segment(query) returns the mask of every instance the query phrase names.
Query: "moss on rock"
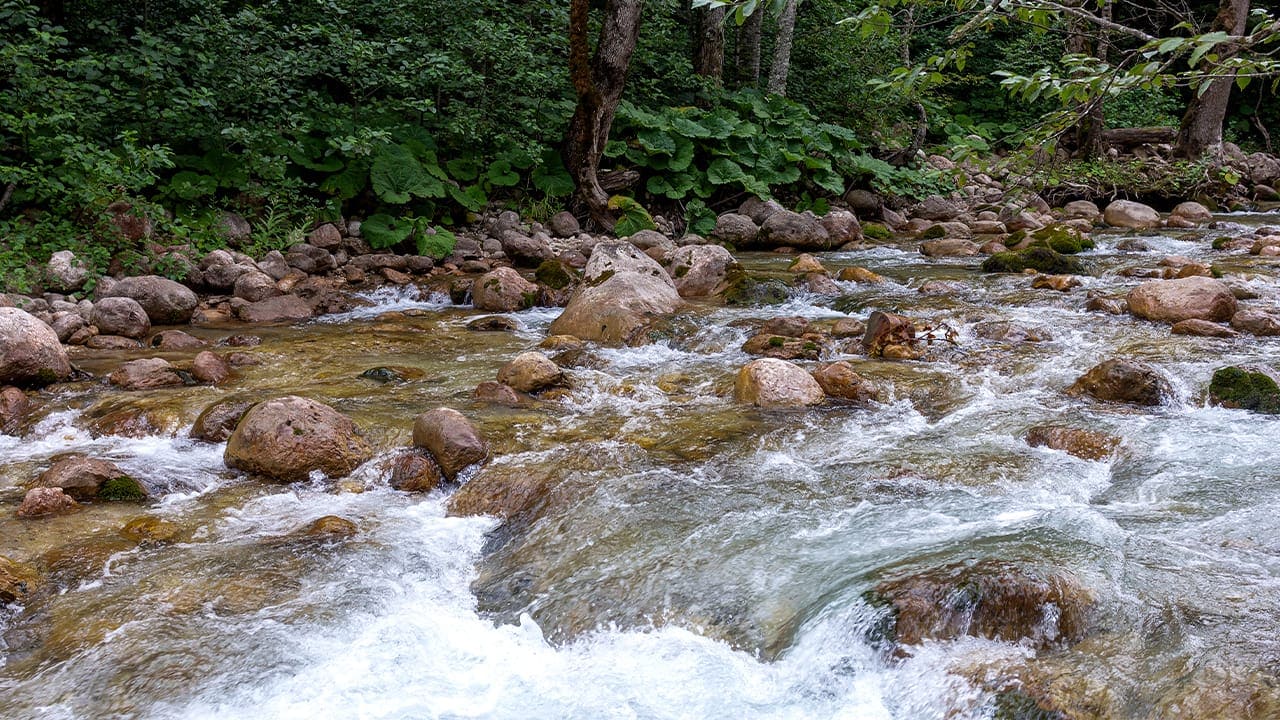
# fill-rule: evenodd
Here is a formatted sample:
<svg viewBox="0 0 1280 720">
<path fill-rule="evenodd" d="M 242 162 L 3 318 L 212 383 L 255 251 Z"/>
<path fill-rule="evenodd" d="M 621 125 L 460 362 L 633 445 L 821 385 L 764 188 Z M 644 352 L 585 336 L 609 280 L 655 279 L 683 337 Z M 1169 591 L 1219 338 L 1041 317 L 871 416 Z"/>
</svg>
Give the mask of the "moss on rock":
<svg viewBox="0 0 1280 720">
<path fill-rule="evenodd" d="M 863 237 L 870 240 L 876 240 L 880 241 L 892 239 L 892 232 L 884 225 L 877 223 L 867 223 L 862 226 Z"/>
<path fill-rule="evenodd" d="M 561 290 L 573 283 L 574 277 L 570 270 L 566 268 L 564 264 L 554 259 L 549 259 L 542 262 L 535 271 L 535 280 L 539 283 L 554 290 Z"/>
<path fill-rule="evenodd" d="M 146 499 L 147 492 L 136 479 L 128 476 L 121 476 L 105 481 L 98 489 L 97 498 L 106 501 L 140 501 Z"/>
<path fill-rule="evenodd" d="M 996 253 L 983 262 L 982 268 L 984 272 L 1005 273 L 1020 273 L 1028 269 L 1033 269 L 1043 273 L 1054 274 L 1078 274 L 1083 272 L 1083 265 L 1078 261 L 1047 247 L 1038 246 L 1021 250 Z"/>
<path fill-rule="evenodd" d="M 1070 226 L 1054 224 L 1038 229 L 1031 234 L 1032 239 L 1047 246 L 1056 252 L 1063 254 L 1075 254 L 1094 247 L 1093 241 L 1078 230 Z"/>
<path fill-rule="evenodd" d="M 1208 387 L 1211 403 L 1224 407 L 1249 410 L 1265 414 L 1280 414 L 1280 387 L 1272 377 L 1262 371 L 1233 366 L 1216 370 Z"/>
</svg>

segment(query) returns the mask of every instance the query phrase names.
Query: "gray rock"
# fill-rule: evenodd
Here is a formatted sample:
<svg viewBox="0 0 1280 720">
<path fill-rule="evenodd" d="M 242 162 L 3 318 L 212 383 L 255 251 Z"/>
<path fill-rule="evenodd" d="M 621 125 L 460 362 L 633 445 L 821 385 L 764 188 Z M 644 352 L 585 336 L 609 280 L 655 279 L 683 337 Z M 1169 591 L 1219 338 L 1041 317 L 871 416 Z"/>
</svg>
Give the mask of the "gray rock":
<svg viewBox="0 0 1280 720">
<path fill-rule="evenodd" d="M 89 276 L 88 268 L 69 249 L 53 253 L 45 268 L 45 278 L 46 284 L 50 289 L 60 292 L 75 292 L 83 287 Z"/>
<path fill-rule="evenodd" d="M 153 325 L 171 325 L 188 323 L 198 303 L 198 298 L 193 291 L 181 284 L 166 278 L 152 275 L 124 278 L 99 294 L 100 297 L 128 297 L 138 302 L 146 312 Z"/>
<path fill-rule="evenodd" d="M 93 322 L 102 334 L 115 335 L 136 339 L 144 337 L 152 328 L 148 315 L 141 305 L 133 299 L 125 297 L 107 297 L 95 304 Z"/>
</svg>

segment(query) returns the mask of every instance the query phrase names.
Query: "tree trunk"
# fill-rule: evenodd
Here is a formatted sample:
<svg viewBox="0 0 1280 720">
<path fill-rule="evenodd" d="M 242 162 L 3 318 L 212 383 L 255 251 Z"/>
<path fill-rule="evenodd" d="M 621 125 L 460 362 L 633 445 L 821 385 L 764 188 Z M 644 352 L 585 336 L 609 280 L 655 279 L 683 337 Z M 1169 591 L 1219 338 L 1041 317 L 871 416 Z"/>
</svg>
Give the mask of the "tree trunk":
<svg viewBox="0 0 1280 720">
<path fill-rule="evenodd" d="M 1218 154 L 1221 150 L 1223 125 L 1234 79 L 1233 77 L 1223 77 L 1211 81 L 1207 89 L 1202 93 L 1196 92 L 1190 101 L 1181 122 L 1173 153 L 1175 157 L 1194 159 L 1208 153 Z M 1250 0 L 1221 0 L 1218 13 L 1213 24 L 1213 30 L 1226 32 L 1231 35 L 1243 35 L 1246 30 L 1250 4 Z M 1223 44 L 1218 51 L 1223 60 L 1230 58 L 1240 50 L 1231 44 Z"/>
<path fill-rule="evenodd" d="M 630 61 L 638 40 L 642 0 L 607 0 L 595 54 L 590 59 L 589 24 L 589 0 L 572 0 L 570 10 L 569 39 L 570 71 L 578 102 L 568 130 L 563 154 L 566 167 L 574 179 L 577 197 L 586 207 L 593 221 L 606 230 L 611 230 L 616 221 L 608 207 L 608 194 L 602 187 L 597 175 L 600 161 L 624 87 Z"/>
<path fill-rule="evenodd" d="M 786 0 L 784 7 L 778 19 L 778 26 L 773 60 L 769 75 L 767 89 L 771 93 L 785 96 L 790 63 L 790 58 L 796 18 L 798 0 Z"/>
<path fill-rule="evenodd" d="M 761 41 L 764 12 L 763 8 L 758 8 L 748 16 L 738 29 L 734 60 L 737 82 L 740 87 L 755 87 L 759 85 L 761 66 Z"/>
<path fill-rule="evenodd" d="M 1103 101 L 1104 96 L 1100 95 L 1080 105 L 1079 110 L 1080 114 L 1075 131 L 1076 156 L 1086 159 L 1093 159 L 1101 156 L 1105 146 L 1104 139 L 1105 122 Z M 1085 20 L 1069 14 L 1066 19 L 1069 34 L 1065 43 L 1067 52 L 1073 54 L 1091 54 L 1096 58 L 1105 62 L 1109 51 L 1109 44 L 1105 29 L 1093 27 Z M 1100 9 L 1099 16 L 1106 20 L 1111 20 L 1111 2 L 1107 1 Z M 1089 35 L 1090 29 L 1098 34 L 1099 39 L 1094 47 L 1090 48 Z M 1084 5 L 1078 1 L 1073 5 Z"/>
<path fill-rule="evenodd" d="M 709 78 L 719 84 L 723 80 L 725 39 L 724 26 L 726 10 L 723 6 L 718 8 L 705 8 L 699 11 L 695 17 L 698 24 L 693 62 L 694 72 L 698 75 Z"/>
</svg>

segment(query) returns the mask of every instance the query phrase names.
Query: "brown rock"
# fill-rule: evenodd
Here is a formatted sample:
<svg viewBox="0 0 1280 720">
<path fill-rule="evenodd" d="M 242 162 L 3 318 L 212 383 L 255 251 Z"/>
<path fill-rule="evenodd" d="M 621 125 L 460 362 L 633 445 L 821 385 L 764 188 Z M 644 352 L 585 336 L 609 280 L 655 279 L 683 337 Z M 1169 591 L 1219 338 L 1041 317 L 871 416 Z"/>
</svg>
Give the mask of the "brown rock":
<svg viewBox="0 0 1280 720">
<path fill-rule="evenodd" d="M 855 318 L 839 318 L 833 325 L 831 329 L 831 336 L 837 338 L 860 337 L 865 334 L 866 324 Z"/>
<path fill-rule="evenodd" d="M 460 472 L 467 467 L 484 461 L 488 456 L 488 447 L 476 427 L 464 416 L 454 409 L 442 407 L 417 416 L 413 428 L 413 445 L 427 449 L 438 463 L 447 479 L 455 480 Z"/>
<path fill-rule="evenodd" d="M 128 476 L 124 471 L 112 462 L 78 455 L 73 455 L 58 460 L 43 473 L 32 483 L 32 487 L 43 488 L 57 488 L 76 500 L 92 500 L 96 498 L 102 485 L 109 481 Z"/>
<path fill-rule="evenodd" d="M 825 394 L 831 397 L 855 401 L 861 403 L 878 400 L 878 394 L 874 386 L 864 378 L 856 373 L 850 363 L 843 361 L 821 365 L 811 373 L 821 387 Z"/>
<path fill-rule="evenodd" d="M 1227 326 L 1205 320 L 1195 319 L 1189 319 L 1175 323 L 1171 328 L 1172 334 L 1211 337 L 1234 337 L 1239 334 Z"/>
<path fill-rule="evenodd" d="M 561 479 L 559 474 L 554 468 L 515 468 L 504 466 L 491 466 L 481 470 L 449 498 L 448 514 L 452 516 L 486 515 L 509 521 L 515 518 L 534 514 Z"/>
<path fill-rule="evenodd" d="M 594 248 L 584 275 L 584 282 L 573 294 L 563 312 L 550 326 L 550 333 L 569 335 L 614 346 L 648 342 L 644 331 L 652 322 L 673 313 L 684 305 L 672 280 L 660 266 L 629 243 L 602 243 Z"/>
<path fill-rule="evenodd" d="M 1031 447 L 1046 447 L 1064 452 L 1086 460 L 1102 460 L 1110 457 L 1120 442 L 1119 438 L 1101 432 L 1062 426 L 1045 425 L 1029 428 L 1025 440 Z"/>
<path fill-rule="evenodd" d="M 967 257 L 979 254 L 980 247 L 970 240 L 958 238 L 942 238 L 944 239 L 929 240 L 922 243 L 920 247 L 920 252 L 927 257 Z"/>
<path fill-rule="evenodd" d="M 332 223 L 325 223 L 318 226 L 307 235 L 307 241 L 310 245 L 327 250 L 333 250 L 339 247 L 342 242 L 342 236 L 337 226 Z"/>
<path fill-rule="evenodd" d="M 123 297 L 106 297 L 94 304 L 92 322 L 103 335 L 115 335 L 135 339 L 145 336 L 151 330 L 151 323 L 146 312 L 140 304 L 131 298 Z"/>
<path fill-rule="evenodd" d="M 716 226 L 710 235 L 711 239 L 737 247 L 745 247 L 754 244 L 760 230 L 758 224 L 750 217 L 744 214 L 734 213 L 726 213 L 718 216 Z"/>
<path fill-rule="evenodd" d="M 39 589 L 42 585 L 43 581 L 36 569 L 26 564 L 17 562 L 0 555 L 0 603 L 22 602 Z"/>
<path fill-rule="evenodd" d="M 978 323 L 974 326 L 974 334 L 978 337 L 989 340 L 1013 343 L 1028 342 L 1040 342 L 1052 340 L 1052 335 L 1047 329 L 1019 324 L 1010 321 L 998 320 Z"/>
<path fill-rule="evenodd" d="M 1128 229 L 1148 229 L 1161 227 L 1161 218 L 1158 212 L 1152 208 L 1140 203 L 1124 200 L 1116 200 L 1109 204 L 1103 212 L 1103 221 L 1108 225 Z"/>
<path fill-rule="evenodd" d="M 336 540 L 352 537 L 358 533 L 358 526 L 353 521 L 334 515 L 327 515 L 314 520 L 296 534 L 300 537 L 310 539 Z"/>
<path fill-rule="evenodd" d="M 485 381 L 478 384 L 474 392 L 474 398 L 479 401 L 514 407 L 523 403 L 520 395 L 512 388 L 497 381 Z"/>
<path fill-rule="evenodd" d="M 22 387 L 39 387 L 65 379 L 71 375 L 71 367 L 65 351 L 53 329 L 25 311 L 10 307 L 0 307 L 0 384 L 10 384 Z"/>
<path fill-rule="evenodd" d="M 191 375 L 201 382 L 212 384 L 219 384 L 225 381 L 230 375 L 230 368 L 227 362 L 217 354 L 210 351 L 202 351 L 196 355 L 192 361 Z"/>
<path fill-rule="evenodd" d="M 780 210 L 768 216 L 763 222 L 756 242 L 768 248 L 790 247 L 800 250 L 826 250 L 835 246 L 827 230 L 811 212 L 797 213 L 786 210 Z"/>
<path fill-rule="evenodd" d="M 109 375 L 109 382 L 125 390 L 143 390 L 183 385 L 183 379 L 169 362 L 160 358 L 148 358 L 125 362 Z"/>
<path fill-rule="evenodd" d="M 679 248 L 669 254 L 667 268 L 681 297 L 699 297 L 710 296 L 727 278 L 730 268 L 735 265 L 735 261 L 729 251 L 719 245 L 692 245 Z"/>
<path fill-rule="evenodd" d="M 546 389 L 563 381 L 564 375 L 562 370 L 544 354 L 533 351 L 522 353 L 503 366 L 498 373 L 497 380 L 519 392 L 531 393 Z"/>
<path fill-rule="evenodd" d="M 198 303 L 198 299 L 193 291 L 181 284 L 163 277 L 153 276 L 128 277 L 112 285 L 101 297 L 127 297 L 137 301 L 145 311 L 153 325 L 169 325 L 182 324 L 189 321 Z"/>
<path fill-rule="evenodd" d="M 816 359 L 820 356 L 822 348 L 820 344 L 814 340 L 798 338 L 761 332 L 747 340 L 742 346 L 742 350 L 747 353 L 753 355 L 783 360 L 806 359 Z"/>
<path fill-rule="evenodd" d="M 251 302 L 257 302 L 283 294 L 276 284 L 276 280 L 265 273 L 257 270 L 251 270 L 242 274 L 234 281 L 233 292 L 234 297 L 240 298 Z"/>
<path fill-rule="evenodd" d="M 762 335 L 778 335 L 787 337 L 798 338 L 810 330 L 810 323 L 806 318 L 799 316 L 782 317 L 771 318 L 762 325 L 758 333 Z"/>
<path fill-rule="evenodd" d="M 16 513 L 18 517 L 26 518 L 62 514 L 73 512 L 79 508 L 79 504 L 61 489 L 54 487 L 38 487 L 27 490 Z"/>
<path fill-rule="evenodd" d="M 536 303 L 538 296 L 538 287 L 533 283 L 528 281 L 515 270 L 507 267 L 501 267 L 487 273 L 476 280 L 472 287 L 473 306 L 478 310 L 497 312 L 513 312 L 531 307 Z"/>
<path fill-rule="evenodd" d="M 23 391 L 15 387 L 0 388 L 0 434 L 17 435 L 24 422 L 33 410 L 34 406 Z"/>
<path fill-rule="evenodd" d="M 1111 402 L 1125 402 L 1139 405 L 1152 406 L 1161 404 L 1165 398 L 1172 395 L 1172 389 L 1168 381 L 1152 366 L 1143 362 L 1124 359 L 1110 359 L 1093 367 L 1065 391 L 1071 396 L 1089 395 L 1099 400 Z"/>
<path fill-rule="evenodd" d="M 1241 310 L 1230 317 L 1231 328 L 1257 336 L 1273 336 L 1280 335 L 1280 317 L 1265 312 L 1253 310 Z"/>
<path fill-rule="evenodd" d="M 229 438 L 242 417 L 255 403 L 254 401 L 230 398 L 215 402 L 204 409 L 196 419 L 189 433 L 190 437 L 215 443 L 225 441 Z"/>
<path fill-rule="evenodd" d="M 166 330 L 151 336 L 149 346 L 163 350 L 182 350 L 193 349 L 206 346 L 207 342 L 180 330 Z"/>
<path fill-rule="evenodd" d="M 738 402 L 750 404 L 765 408 L 796 408 L 821 404 L 825 398 L 824 390 L 813 377 L 802 368 L 786 361 L 772 358 L 761 358 L 748 363 L 738 372 L 735 383 L 735 398 Z"/>
<path fill-rule="evenodd" d="M 88 338 L 84 343 L 86 347 L 99 350 L 131 350 L 143 347 L 141 341 L 116 335 L 95 335 Z"/>
<path fill-rule="evenodd" d="M 176 523 L 150 516 L 141 516 L 131 520 L 124 525 L 119 532 L 120 536 L 135 543 L 146 545 L 161 545 L 175 543 L 181 533 L 181 529 Z"/>
<path fill-rule="evenodd" d="M 288 482 L 306 479 L 311 472 L 318 470 L 331 477 L 343 477 L 372 456 L 372 450 L 353 421 L 327 405 L 299 396 L 286 396 L 257 404 L 244 415 L 229 438 L 223 460 L 230 467 Z"/>
<path fill-rule="evenodd" d="M 863 338 L 863 345 L 870 356 L 885 356 L 888 347 L 913 348 L 916 343 L 915 326 L 911 319 L 904 316 L 875 310 L 868 318 L 866 331 Z"/>
<path fill-rule="evenodd" d="M 854 266 L 842 268 L 837 275 L 837 279 L 842 281 L 871 284 L 880 284 L 888 281 L 885 278 L 871 271 L 861 267 Z"/>
<path fill-rule="evenodd" d="M 389 483 L 394 489 L 411 492 L 429 492 L 435 489 L 441 484 L 443 477 L 441 469 L 432 457 L 419 449 L 414 448 L 400 451 L 388 463 L 390 476 Z"/>
<path fill-rule="evenodd" d="M 1031 285 L 1033 289 L 1049 289 L 1061 292 L 1066 292 L 1081 285 L 1082 281 L 1078 277 L 1070 275 L 1037 275 L 1033 280 Z"/>
<path fill-rule="evenodd" d="M 236 315 L 241 321 L 257 324 L 264 324 L 293 322 L 308 319 L 313 315 L 312 307 L 306 301 L 294 294 L 285 294 L 241 306 L 236 309 Z"/>
<path fill-rule="evenodd" d="M 826 270 L 816 257 L 807 253 L 803 253 L 795 258 L 788 267 L 789 271 L 797 274 L 820 273 L 826 274 Z"/>
<path fill-rule="evenodd" d="M 1218 322 L 1229 320 L 1237 311 L 1237 301 L 1230 289 L 1224 284 L 1214 279 L 1196 276 L 1173 280 L 1146 282 L 1130 291 L 1127 297 L 1129 311 L 1138 318 L 1173 323 L 1188 319 L 1200 319 Z"/>
</svg>

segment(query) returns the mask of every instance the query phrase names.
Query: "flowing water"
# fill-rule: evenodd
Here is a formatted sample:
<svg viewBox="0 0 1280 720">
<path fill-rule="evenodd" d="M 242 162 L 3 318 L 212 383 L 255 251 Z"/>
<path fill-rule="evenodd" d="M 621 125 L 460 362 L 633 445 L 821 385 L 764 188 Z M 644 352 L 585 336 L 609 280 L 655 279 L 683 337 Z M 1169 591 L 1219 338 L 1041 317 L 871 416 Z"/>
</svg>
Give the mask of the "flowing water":
<svg viewBox="0 0 1280 720">
<path fill-rule="evenodd" d="M 731 384 L 753 321 L 794 314 L 822 321 L 846 316 L 828 298 L 798 293 L 782 306 L 734 308 L 695 304 L 677 338 L 639 349 L 594 349 L 565 394 L 516 409 L 473 404 L 470 391 L 511 357 L 544 338 L 555 309 L 515 312 L 516 333 L 470 332 L 464 325 L 480 313 L 410 289 L 371 294 L 368 308 L 290 328 L 255 328 L 257 365 L 241 369 L 227 386 L 124 393 L 86 382 L 45 394 L 39 421 L 20 438 L 0 435 L 0 554 L 40 567 L 51 590 L 0 612 L 0 718 L 926 718 L 1061 717 L 1000 703 L 1010 677 L 1079 717 L 1274 717 L 1280 668 L 1280 418 L 1206 406 L 1202 393 L 1214 369 L 1230 363 L 1272 363 L 1277 340 L 1174 337 L 1165 326 L 1083 310 L 1085 289 L 1117 294 L 1137 283 L 1118 272 L 1175 254 L 1216 260 L 1265 307 L 1280 307 L 1280 268 L 1273 259 L 1215 254 L 1207 245 L 1221 230 L 1145 238 L 1146 251 L 1108 235 L 1086 256 L 1097 272 L 1071 294 L 1030 289 L 1026 276 L 981 275 L 972 260 L 926 261 L 908 244 L 821 256 L 828 269 L 860 264 L 892 279 L 885 285 L 846 285 L 842 307 L 863 320 L 874 309 L 897 310 L 956 329 L 959 345 L 934 348 L 929 363 L 847 358 L 881 389 L 882 401 L 867 407 L 833 405 L 797 412 L 767 412 L 734 405 Z M 1067 648 L 962 637 L 887 653 L 873 633 L 885 614 L 867 595 L 882 580 L 983 558 L 1026 563 L 1070 573 L 1094 595 L 1088 638 Z M 347 478 L 277 486 L 224 468 L 222 447 L 185 437 L 193 418 L 215 399 L 300 394 L 331 404 L 363 426 L 380 455 Z M 533 520 L 506 527 L 489 518 L 446 516 L 447 489 L 420 496 L 390 489 L 380 462 L 408 443 L 413 415 L 443 404 L 475 419 L 492 445 L 490 470 L 558 478 L 547 508 Z M 63 518 L 19 521 L 13 514 L 26 482 L 70 450 L 110 459 L 145 482 L 155 498 L 147 505 L 99 504 Z M 1112 356 L 1148 359 L 1171 379 L 1177 397 L 1157 409 L 1070 399 L 1061 391 L 1093 364 Z M 1026 429 L 1045 422 L 1099 430 L 1123 439 L 1113 459 L 1091 462 L 1024 442 Z M 1052 341 L 1011 344 L 978 338 L 976 322 L 1005 319 L 1050 330 Z M 169 521 L 177 527 L 175 542 L 134 544 L 118 531 L 138 515 Z M 340 542 L 299 537 L 296 531 L 326 514 L 352 519 L 360 532 Z M 782 272 L 785 256 L 743 255 L 753 273 Z M 405 382 L 380 384 L 357 377 L 378 365 L 399 367 Z M 75 359 L 96 374 L 141 353 Z M 921 295 L 919 285 L 935 278 L 965 283 L 954 293 Z M 141 417 L 154 429 L 138 438 L 119 435 L 120 419 Z M 1231 217 L 1228 235 L 1266 218 Z M 244 329 L 204 328 L 193 331 L 213 340 Z"/>
</svg>

